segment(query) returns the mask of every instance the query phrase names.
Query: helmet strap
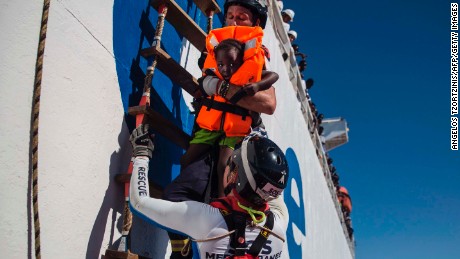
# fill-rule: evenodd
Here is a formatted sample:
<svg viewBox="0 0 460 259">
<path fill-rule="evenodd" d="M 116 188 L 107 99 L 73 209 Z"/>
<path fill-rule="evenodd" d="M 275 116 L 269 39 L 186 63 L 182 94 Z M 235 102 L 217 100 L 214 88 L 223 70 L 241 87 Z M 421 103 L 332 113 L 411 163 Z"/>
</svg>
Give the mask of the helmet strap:
<svg viewBox="0 0 460 259">
<path fill-rule="evenodd" d="M 264 221 L 266 217 L 265 213 L 264 212 L 255 210 L 251 208 L 247 207 L 243 205 L 239 202 L 237 203 L 240 208 L 246 211 L 250 216 L 252 220 L 255 224 L 258 224 Z M 258 221 L 256 218 L 254 214 L 261 216 L 261 217 Z"/>
</svg>

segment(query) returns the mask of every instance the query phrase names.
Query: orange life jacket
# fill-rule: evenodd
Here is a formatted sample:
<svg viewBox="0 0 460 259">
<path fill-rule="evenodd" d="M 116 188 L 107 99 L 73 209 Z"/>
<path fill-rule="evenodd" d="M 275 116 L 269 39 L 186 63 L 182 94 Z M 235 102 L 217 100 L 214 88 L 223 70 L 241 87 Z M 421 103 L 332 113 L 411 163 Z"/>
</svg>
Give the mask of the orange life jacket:
<svg viewBox="0 0 460 259">
<path fill-rule="evenodd" d="M 265 61 L 262 46 L 263 31 L 261 27 L 235 26 L 229 26 L 223 28 L 212 30 L 208 35 L 206 39 L 206 46 L 208 54 L 204 64 L 203 71 L 210 69 L 222 80 L 223 78 L 218 70 L 214 52 L 214 48 L 224 39 L 233 38 L 245 44 L 244 57 L 242 66 L 231 76 L 230 83 L 241 86 L 251 82 L 256 82 L 260 81 L 263 67 Z M 202 128 L 212 131 L 223 130 L 227 136 L 244 136 L 249 133 L 252 120 L 247 110 L 229 103 L 222 97 L 218 95 L 213 95 L 205 100 L 196 120 L 197 124 Z"/>
</svg>

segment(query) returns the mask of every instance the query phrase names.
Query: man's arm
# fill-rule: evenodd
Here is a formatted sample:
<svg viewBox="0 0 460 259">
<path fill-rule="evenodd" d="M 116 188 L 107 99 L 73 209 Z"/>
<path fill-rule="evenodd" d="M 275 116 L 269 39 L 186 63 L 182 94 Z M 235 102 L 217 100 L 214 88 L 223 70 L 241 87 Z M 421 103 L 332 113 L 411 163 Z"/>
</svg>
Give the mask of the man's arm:
<svg viewBox="0 0 460 259">
<path fill-rule="evenodd" d="M 279 77 L 278 74 L 272 71 L 263 70 L 262 73 L 262 78 L 260 81 L 256 82 L 249 83 L 243 86 L 243 90 L 245 91 L 247 95 L 252 96 L 257 92 L 266 90 L 273 86 L 273 84 L 277 81 Z"/>
<path fill-rule="evenodd" d="M 273 114 L 276 108 L 276 100 L 275 89 L 273 86 L 268 89 L 264 91 L 259 91 L 253 96 L 246 96 L 240 99 L 236 104 L 239 106 L 252 111 L 266 114 L 271 115 Z M 229 100 L 242 88 L 234 85 L 230 85 L 229 90 L 225 98 Z"/>
<path fill-rule="evenodd" d="M 238 100 L 235 104 L 246 109 L 256 112 L 268 114 L 270 115 L 274 113 L 276 106 L 276 100 L 275 91 L 274 87 L 271 87 L 266 90 L 257 92 L 254 96 L 245 96 Z M 218 93 L 221 85 L 223 81 L 216 76 L 207 75 L 199 79 L 200 86 L 200 90 L 197 91 L 194 97 L 198 97 L 202 93 L 206 96 L 210 96 Z M 238 92 L 242 89 L 240 86 L 229 84 L 229 88 L 225 98 L 229 100 Z"/>
</svg>

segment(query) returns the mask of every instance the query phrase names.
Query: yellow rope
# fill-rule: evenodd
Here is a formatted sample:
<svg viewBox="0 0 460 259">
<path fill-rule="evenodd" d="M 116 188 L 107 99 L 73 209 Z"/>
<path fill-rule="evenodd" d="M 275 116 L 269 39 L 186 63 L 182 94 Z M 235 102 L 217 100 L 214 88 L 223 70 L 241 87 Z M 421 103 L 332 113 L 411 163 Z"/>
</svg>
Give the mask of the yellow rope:
<svg viewBox="0 0 460 259">
<path fill-rule="evenodd" d="M 41 257 L 40 230 L 40 225 L 38 205 L 38 140 L 39 118 L 41 87 L 44 54 L 46 37 L 48 17 L 50 4 L 50 0 L 44 0 L 43 7 L 39 42 L 36 63 L 34 85 L 34 90 L 32 102 L 31 127 L 31 136 L 30 136 L 32 145 L 30 150 L 31 162 L 32 160 L 31 169 L 33 197 L 32 195 L 33 205 L 34 233 L 35 258 L 40 259 Z"/>
<path fill-rule="evenodd" d="M 248 207 L 246 207 L 238 202 L 238 206 L 243 209 L 247 211 L 250 216 L 252 220 L 255 224 L 258 224 L 264 221 L 266 217 L 265 213 L 260 211 L 258 211 Z M 261 216 L 261 219 L 257 220 L 254 214 Z"/>
</svg>

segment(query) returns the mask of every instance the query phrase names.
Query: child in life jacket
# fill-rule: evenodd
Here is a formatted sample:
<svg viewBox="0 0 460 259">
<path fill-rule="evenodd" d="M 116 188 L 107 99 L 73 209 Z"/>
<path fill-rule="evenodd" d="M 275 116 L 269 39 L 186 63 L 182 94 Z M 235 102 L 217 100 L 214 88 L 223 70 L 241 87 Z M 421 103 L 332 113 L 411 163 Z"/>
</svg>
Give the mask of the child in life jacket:
<svg viewBox="0 0 460 259">
<path fill-rule="evenodd" d="M 260 27 L 231 26 L 220 29 L 214 30 L 207 37 L 208 56 L 205 62 L 204 70 L 206 74 L 212 73 L 220 78 L 216 95 L 209 96 L 205 99 L 196 119 L 197 125 L 201 128 L 194 133 L 188 150 L 181 159 L 181 166 L 184 167 L 195 161 L 208 151 L 214 144 L 219 144 L 219 156 L 217 164 L 218 184 L 218 194 L 221 198 L 224 194 L 224 170 L 227 161 L 237 143 L 250 133 L 252 120 L 251 112 L 230 102 L 225 99 L 230 84 L 241 86 L 240 96 L 251 95 L 269 88 L 277 81 L 278 75 L 274 72 L 263 70 L 264 64 L 264 52 L 261 46 L 263 32 Z M 226 31 L 232 31 L 225 36 L 235 36 L 218 41 L 218 34 L 224 35 Z M 245 38 L 244 42 L 236 39 Z"/>
</svg>

